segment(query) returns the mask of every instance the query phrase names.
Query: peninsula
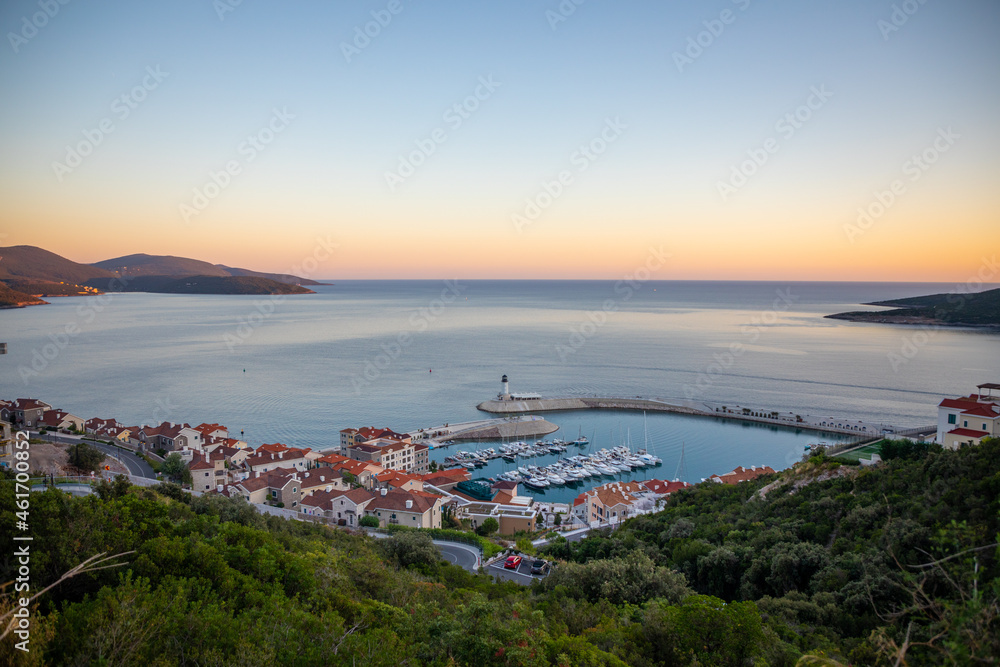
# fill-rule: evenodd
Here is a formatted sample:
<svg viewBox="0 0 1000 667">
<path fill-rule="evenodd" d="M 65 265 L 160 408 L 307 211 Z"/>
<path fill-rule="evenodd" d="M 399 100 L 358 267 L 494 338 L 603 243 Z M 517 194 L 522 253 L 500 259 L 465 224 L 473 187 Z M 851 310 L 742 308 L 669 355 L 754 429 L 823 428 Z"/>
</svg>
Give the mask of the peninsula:
<svg viewBox="0 0 1000 667">
<path fill-rule="evenodd" d="M 22 245 L 0 248 L 0 308 L 11 308 L 46 304 L 40 297 L 82 296 L 115 292 L 140 292 L 184 294 L 261 295 L 310 294 L 315 292 L 303 286 L 322 284 L 296 275 L 267 273 L 175 256 L 138 254 L 125 256 L 90 264 L 81 264 L 38 247 Z"/>
<path fill-rule="evenodd" d="M 864 305 L 895 308 L 887 311 L 855 311 L 828 315 L 827 318 L 858 322 L 965 327 L 1000 327 L 1000 288 L 981 292 L 961 294 L 955 293 L 933 295 L 870 303 Z"/>
</svg>

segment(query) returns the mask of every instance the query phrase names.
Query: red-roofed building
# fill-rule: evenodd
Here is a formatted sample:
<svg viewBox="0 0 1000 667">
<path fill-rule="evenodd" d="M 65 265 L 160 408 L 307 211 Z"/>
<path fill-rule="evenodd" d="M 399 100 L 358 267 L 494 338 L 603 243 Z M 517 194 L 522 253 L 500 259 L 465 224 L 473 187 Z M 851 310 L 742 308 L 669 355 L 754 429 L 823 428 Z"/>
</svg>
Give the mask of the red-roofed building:
<svg viewBox="0 0 1000 667">
<path fill-rule="evenodd" d="M 469 470 L 462 468 L 453 468 L 424 474 L 420 476 L 424 482 L 444 491 L 453 491 L 456 486 L 462 482 L 468 481 L 472 478 Z"/>
<path fill-rule="evenodd" d="M 34 427 L 41 418 L 46 410 L 52 409 L 51 405 L 36 399 L 26 398 L 19 398 L 0 407 L 0 418 L 13 424 Z"/>
<path fill-rule="evenodd" d="M 365 506 L 364 514 L 368 516 L 375 516 L 379 521 L 381 526 L 392 525 L 404 525 L 416 528 L 441 528 L 441 511 L 443 497 L 428 493 L 381 489 L 376 493 L 374 499 Z"/>
<path fill-rule="evenodd" d="M 977 386 L 981 393 L 953 399 L 944 399 L 939 404 L 937 441 L 944 447 L 954 449 L 964 445 L 978 445 L 983 437 L 1000 436 L 1000 396 L 994 395 L 994 391 L 1000 389 L 1000 385 L 990 383 Z"/>
<path fill-rule="evenodd" d="M 648 489 L 640 484 L 632 482 L 627 484 L 612 482 L 583 492 L 573 502 L 573 513 L 586 524 L 595 525 L 619 523 L 634 513 L 641 495 L 649 494 Z"/>
<path fill-rule="evenodd" d="M 201 433 L 193 428 L 188 424 L 177 424 L 170 422 L 164 422 L 157 426 L 143 426 L 139 428 L 137 434 L 139 442 L 147 449 L 154 451 L 160 449 L 168 451 L 175 451 L 186 449 L 201 451 L 203 444 L 203 438 Z"/>
<path fill-rule="evenodd" d="M 380 489 L 382 488 L 397 489 L 406 491 L 423 490 L 423 482 L 421 478 L 414 475 L 410 475 L 394 470 L 387 470 L 375 476 L 375 487 Z"/>
<path fill-rule="evenodd" d="M 357 527 L 361 516 L 363 516 L 365 507 L 375 498 L 375 494 L 363 489 L 352 489 L 347 491 L 339 490 L 319 491 L 303 499 L 300 503 L 300 511 L 304 514 L 312 516 L 322 516 L 335 521 L 341 525 L 352 527 Z"/>
<path fill-rule="evenodd" d="M 80 431 L 83 431 L 85 423 L 83 419 L 75 416 L 65 411 L 56 409 L 51 409 L 45 411 L 36 424 L 39 428 L 43 426 L 49 429 L 68 429 L 72 427 Z"/>
<path fill-rule="evenodd" d="M 301 491 L 303 498 L 320 491 L 347 490 L 351 487 L 345 481 L 342 473 L 330 467 L 312 468 L 297 475 L 302 480 Z"/>
<path fill-rule="evenodd" d="M 343 454 L 354 460 L 374 463 L 384 468 L 417 474 L 426 473 L 428 466 L 426 445 L 415 445 L 411 443 L 409 437 L 386 430 L 358 429 L 355 439 L 356 441 L 364 434 L 363 442 L 352 444 L 341 450 Z M 367 437 L 377 432 L 386 437 Z"/>
<path fill-rule="evenodd" d="M 770 474 L 777 472 L 768 466 L 763 466 L 759 467 L 753 466 L 749 469 L 740 466 L 729 473 L 721 475 L 712 475 L 709 479 L 715 482 L 733 485 L 743 482 L 752 480 L 763 475 Z"/>
<path fill-rule="evenodd" d="M 225 458 L 222 454 L 203 454 L 195 451 L 187 467 L 191 473 L 193 490 L 200 492 L 209 492 L 220 487 L 225 488 L 229 481 Z"/>
<path fill-rule="evenodd" d="M 254 452 L 245 458 L 242 463 L 243 467 L 251 473 L 264 472 L 281 467 L 291 468 L 302 471 L 308 469 L 310 463 L 306 455 L 309 450 L 296 449 L 277 444 L 273 445 L 262 445 Z"/>
<path fill-rule="evenodd" d="M 90 418 L 84 422 L 84 428 L 85 432 L 101 437 L 111 438 L 125 443 L 129 442 L 130 429 L 114 419 Z"/>
<path fill-rule="evenodd" d="M 653 493 L 659 496 L 665 496 L 682 489 L 692 486 L 686 482 L 674 481 L 652 480 L 641 482 Z"/>
</svg>

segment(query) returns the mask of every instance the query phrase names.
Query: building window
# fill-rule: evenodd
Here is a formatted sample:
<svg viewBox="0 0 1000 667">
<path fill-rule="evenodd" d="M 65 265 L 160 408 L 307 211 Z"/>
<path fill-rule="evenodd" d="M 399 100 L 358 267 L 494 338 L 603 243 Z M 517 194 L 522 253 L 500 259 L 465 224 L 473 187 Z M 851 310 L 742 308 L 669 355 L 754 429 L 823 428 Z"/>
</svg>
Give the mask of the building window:
<svg viewBox="0 0 1000 667">
<path fill-rule="evenodd" d="M 948 417 L 948 423 L 951 424 L 956 424 L 956 415 L 954 414 L 949 414 Z"/>
<path fill-rule="evenodd" d="M 965 420 L 963 422 L 963 427 L 966 428 L 968 427 L 968 422 L 969 421 Z"/>
</svg>

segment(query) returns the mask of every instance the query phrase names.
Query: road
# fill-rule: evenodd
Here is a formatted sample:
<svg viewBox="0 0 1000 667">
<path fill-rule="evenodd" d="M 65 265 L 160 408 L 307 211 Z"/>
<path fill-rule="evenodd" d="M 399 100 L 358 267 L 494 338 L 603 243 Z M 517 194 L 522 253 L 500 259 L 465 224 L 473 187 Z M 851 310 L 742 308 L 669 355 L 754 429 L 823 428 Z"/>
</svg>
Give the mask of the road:
<svg viewBox="0 0 1000 667">
<path fill-rule="evenodd" d="M 85 441 L 89 444 L 99 449 L 108 455 L 121 461 L 133 476 L 155 479 L 156 474 L 146 461 L 127 450 L 101 443 Z M 36 437 L 41 437 L 49 441 L 70 444 L 81 442 L 81 438 L 77 437 L 48 434 L 40 435 L 32 434 Z"/>
<path fill-rule="evenodd" d="M 474 547 L 455 542 L 434 540 L 434 544 L 437 546 L 443 557 L 448 562 L 459 566 L 473 573 L 477 572 L 480 565 L 480 551 Z"/>
<path fill-rule="evenodd" d="M 480 552 L 476 547 L 456 542 L 440 540 L 432 540 L 442 554 L 443 559 L 452 564 L 457 565 L 473 573 L 477 573 L 481 563 Z M 378 539 L 387 539 L 392 535 L 365 528 L 365 532 L 371 537 Z"/>
<path fill-rule="evenodd" d="M 543 579 L 545 575 L 531 575 L 530 570 L 535 558 L 529 556 L 525 556 L 516 571 L 504 568 L 504 561 L 499 561 L 487 567 L 487 573 L 501 580 L 509 580 L 527 586 L 531 584 L 534 579 Z"/>
</svg>

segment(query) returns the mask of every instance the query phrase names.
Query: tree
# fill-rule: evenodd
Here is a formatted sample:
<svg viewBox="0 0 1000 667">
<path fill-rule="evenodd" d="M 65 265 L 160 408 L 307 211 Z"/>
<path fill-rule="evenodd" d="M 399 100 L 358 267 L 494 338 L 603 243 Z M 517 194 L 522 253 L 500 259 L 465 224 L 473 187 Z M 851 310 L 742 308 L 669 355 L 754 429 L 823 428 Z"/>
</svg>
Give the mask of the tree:
<svg viewBox="0 0 1000 667">
<path fill-rule="evenodd" d="M 562 522 L 562 513 L 560 512 L 561 513 L 556 513 L 554 518 L 553 525 L 556 527 L 560 526 Z"/>
<path fill-rule="evenodd" d="M 180 483 L 191 483 L 192 479 L 190 471 L 187 465 L 178 453 L 175 452 L 166 457 L 160 471 L 172 481 Z"/>
<path fill-rule="evenodd" d="M 378 545 L 388 559 L 402 569 L 412 565 L 421 566 L 433 566 L 441 560 L 441 556 L 430 535 L 426 533 L 415 531 L 405 531 L 394 534 L 391 538 L 378 541 Z"/>
<path fill-rule="evenodd" d="M 499 523 L 494 517 L 487 517 L 476 530 L 476 533 L 482 536 L 487 536 L 496 532 L 499 530 Z"/>
<path fill-rule="evenodd" d="M 128 478 L 124 475 L 116 475 L 113 481 L 102 479 L 94 488 L 101 499 L 108 500 L 119 498 L 127 494 L 131 484 Z"/>
<path fill-rule="evenodd" d="M 437 472 L 437 471 L 439 467 L 437 462 L 436 461 L 432 461 L 429 465 L 429 471 L 433 473 L 433 472 Z"/>
<path fill-rule="evenodd" d="M 359 520 L 359 526 L 365 527 L 378 528 L 380 524 L 378 518 L 372 515 L 366 515 Z"/>
<path fill-rule="evenodd" d="M 100 469 L 101 464 L 105 457 L 104 453 L 91 445 L 86 443 L 79 443 L 69 448 L 69 463 L 82 471 L 91 472 L 95 472 Z"/>
</svg>

